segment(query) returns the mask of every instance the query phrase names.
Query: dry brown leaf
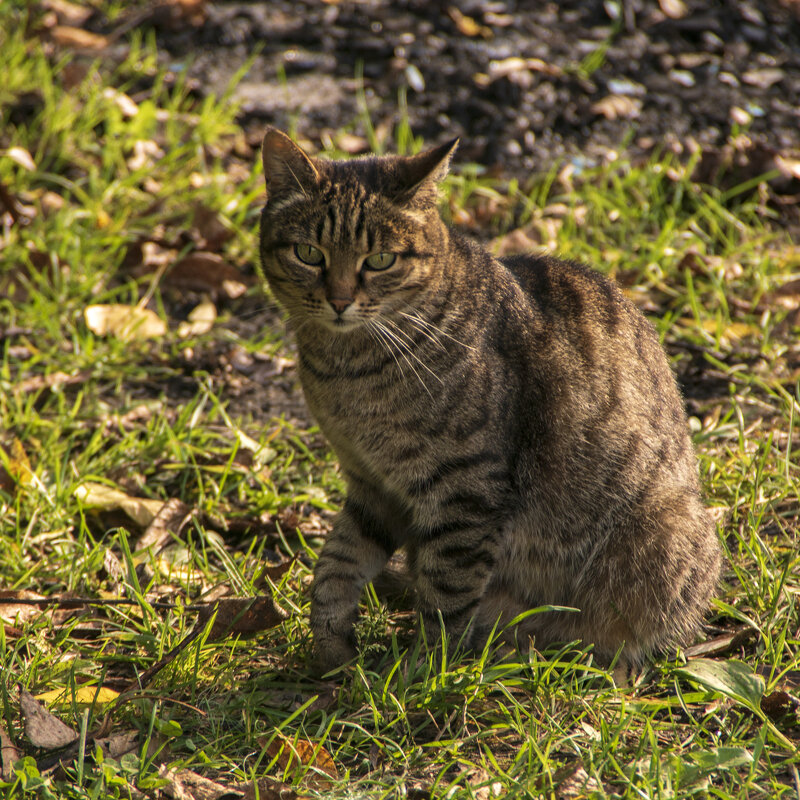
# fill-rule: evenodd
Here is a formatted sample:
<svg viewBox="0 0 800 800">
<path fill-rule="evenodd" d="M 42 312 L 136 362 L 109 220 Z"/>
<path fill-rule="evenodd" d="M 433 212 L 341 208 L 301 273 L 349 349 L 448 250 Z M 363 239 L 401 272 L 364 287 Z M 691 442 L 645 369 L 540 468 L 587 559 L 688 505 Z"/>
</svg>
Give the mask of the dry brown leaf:
<svg viewBox="0 0 800 800">
<path fill-rule="evenodd" d="M 29 151 L 21 146 L 15 146 L 5 150 L 4 154 L 26 170 L 32 171 L 36 171 L 36 165 Z"/>
<path fill-rule="evenodd" d="M 539 243 L 530 237 L 528 230 L 521 228 L 517 228 L 502 236 L 495 239 L 492 244 L 491 248 L 493 253 L 500 257 L 514 254 L 527 253 L 536 248 Z"/>
<path fill-rule="evenodd" d="M 215 305 L 210 301 L 204 301 L 196 306 L 188 315 L 187 321 L 181 322 L 178 328 L 178 336 L 182 338 L 193 336 L 203 335 L 212 329 L 217 317 L 217 310 Z"/>
<path fill-rule="evenodd" d="M 0 590 L 0 597 L 3 601 L 0 605 L 0 621 L 10 624 L 27 621 L 38 616 L 42 613 L 38 606 L 25 603 L 14 604 L 13 600 L 45 600 L 42 595 L 24 589 L 22 590 Z"/>
<path fill-rule="evenodd" d="M 467 772 L 466 778 L 472 790 L 476 800 L 490 800 L 494 798 L 502 796 L 503 792 L 502 784 L 498 781 L 493 781 L 491 776 L 484 768 L 476 767 Z"/>
<path fill-rule="evenodd" d="M 171 540 L 173 534 L 177 535 L 190 515 L 188 506 L 177 498 L 169 498 L 162 506 L 135 545 L 134 552 L 151 547 L 158 551 Z"/>
<path fill-rule="evenodd" d="M 642 103 L 640 99 L 624 95 L 616 95 L 612 94 L 605 97 L 592 104 L 591 109 L 594 113 L 604 116 L 610 120 L 621 118 L 629 119 L 637 117 L 641 111 Z"/>
<path fill-rule="evenodd" d="M 761 698 L 760 705 L 762 710 L 771 720 L 779 720 L 790 713 L 800 710 L 800 700 L 793 696 L 788 692 L 782 689 L 773 691 Z"/>
<path fill-rule="evenodd" d="M 118 760 L 121 756 L 139 749 L 139 733 L 135 730 L 130 730 L 125 732 L 115 734 L 109 737 L 95 738 L 93 743 L 99 746 L 105 755 Z"/>
<path fill-rule="evenodd" d="M 131 341 L 162 337 L 167 331 L 167 324 L 149 309 L 121 304 L 99 304 L 86 307 L 84 315 L 87 326 L 92 332 L 99 336 L 111 334 L 124 341 Z"/>
<path fill-rule="evenodd" d="M 276 626 L 286 619 L 287 614 L 276 606 L 270 595 L 259 595 L 254 597 L 242 598 L 224 598 L 212 603 L 204 604 L 200 609 L 197 622 L 198 626 L 204 626 L 214 615 L 214 621 L 209 636 L 210 640 L 218 640 L 232 634 L 246 634 L 264 631 Z"/>
<path fill-rule="evenodd" d="M 21 393 L 26 393 L 38 391 L 44 388 L 52 389 L 54 391 L 60 391 L 63 386 L 84 383 L 89 377 L 91 373 L 87 370 L 83 370 L 71 375 L 58 371 L 42 376 L 35 376 L 19 383 L 15 388 Z"/>
<path fill-rule="evenodd" d="M 10 781 L 14 774 L 13 766 L 15 761 L 19 761 L 22 755 L 15 746 L 2 723 L 0 723 L 0 766 L 3 768 L 0 770 L 3 780 Z"/>
<path fill-rule="evenodd" d="M 336 144 L 339 149 L 349 154 L 354 155 L 363 153 L 369 151 L 369 143 L 366 138 L 351 133 L 345 132 L 336 137 Z"/>
<path fill-rule="evenodd" d="M 238 297 L 247 290 L 246 280 L 239 270 L 214 253 L 201 251 L 196 251 L 175 263 L 168 271 L 163 280 L 163 284 L 185 291 L 197 291 L 224 294 L 231 298 Z"/>
<path fill-rule="evenodd" d="M 48 712 L 30 693 L 20 687 L 20 704 L 26 737 L 34 747 L 48 749 L 56 749 L 64 747 L 75 741 L 78 737 L 76 732 L 56 717 Z"/>
<path fill-rule="evenodd" d="M 164 505 L 164 501 L 152 499 L 132 497 L 121 491 L 106 485 L 92 482 L 85 482 L 77 487 L 74 492 L 75 496 L 87 507 L 105 511 L 119 509 L 123 511 L 142 527 L 148 526 L 153 520 Z"/>
<path fill-rule="evenodd" d="M 284 772 L 296 765 L 310 768 L 305 776 L 305 782 L 311 787 L 323 790 L 330 787 L 333 780 L 338 780 L 338 771 L 331 756 L 321 745 L 317 745 L 305 739 L 293 740 L 276 731 L 276 736 L 266 747 L 266 753 L 269 758 L 273 759 L 277 757 L 277 764 Z M 259 740 L 263 744 L 265 737 Z"/>
<path fill-rule="evenodd" d="M 762 69 L 750 70 L 746 71 L 742 74 L 741 79 L 744 83 L 755 86 L 761 89 L 767 89 L 784 79 L 785 75 L 782 69 L 776 68 L 764 68 Z"/>
<path fill-rule="evenodd" d="M 54 12 L 59 22 L 79 27 L 87 22 L 94 12 L 94 8 L 90 6 L 83 6 L 73 3 L 68 0 L 43 0 L 42 4 L 43 8 Z"/>
<path fill-rule="evenodd" d="M 230 227 L 217 212 L 207 207 L 201 203 L 197 203 L 194 207 L 192 223 L 192 238 L 197 242 L 199 250 L 216 252 L 220 250 L 223 244 L 229 240 L 234 235 L 234 231 Z"/>
<path fill-rule="evenodd" d="M 177 800 L 214 800 L 222 796 L 242 796 L 242 794 L 234 789 L 233 793 L 229 787 L 204 777 L 188 769 L 176 770 L 169 769 L 165 764 L 159 768 L 159 776 L 168 782 L 161 790 L 167 795 Z"/>
<path fill-rule="evenodd" d="M 110 44 L 110 40 L 104 36 L 90 32 L 78 27 L 66 26 L 59 25 L 52 28 L 50 32 L 51 37 L 59 45 L 79 50 L 93 50 L 93 51 L 105 49 Z"/>
<path fill-rule="evenodd" d="M 486 26 L 480 24 L 473 18 L 464 14 L 454 6 L 450 6 L 447 11 L 460 33 L 469 37 L 474 37 L 491 38 L 493 34 L 492 30 Z"/>
<path fill-rule="evenodd" d="M 18 438 L 14 436 L 8 449 L 8 453 L 0 446 L 0 488 L 11 495 L 16 487 L 29 485 L 33 482 L 35 477 L 23 445 Z"/>
<path fill-rule="evenodd" d="M 558 800 L 578 800 L 578 798 L 587 798 L 594 792 L 598 792 L 602 791 L 602 787 L 594 777 L 590 777 L 582 765 L 578 765 L 564 776 L 559 782 L 555 795 Z"/>
</svg>

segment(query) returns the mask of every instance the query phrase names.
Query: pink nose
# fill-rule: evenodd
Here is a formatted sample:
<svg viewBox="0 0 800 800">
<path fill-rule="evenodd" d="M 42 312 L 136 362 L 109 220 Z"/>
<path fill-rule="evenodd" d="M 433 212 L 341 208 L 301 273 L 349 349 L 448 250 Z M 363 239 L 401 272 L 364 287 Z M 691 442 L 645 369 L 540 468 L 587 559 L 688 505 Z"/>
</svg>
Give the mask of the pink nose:
<svg viewBox="0 0 800 800">
<path fill-rule="evenodd" d="M 340 315 L 353 303 L 353 298 L 329 298 L 328 301 L 332 308 Z"/>
</svg>

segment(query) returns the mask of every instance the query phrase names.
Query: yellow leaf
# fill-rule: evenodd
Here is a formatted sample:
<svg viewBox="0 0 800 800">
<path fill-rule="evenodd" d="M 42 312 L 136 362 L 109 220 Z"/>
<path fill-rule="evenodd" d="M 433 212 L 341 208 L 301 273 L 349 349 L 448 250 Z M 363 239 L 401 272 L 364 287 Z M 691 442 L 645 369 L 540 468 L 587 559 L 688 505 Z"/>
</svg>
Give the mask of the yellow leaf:
<svg viewBox="0 0 800 800">
<path fill-rule="evenodd" d="M 85 482 L 77 487 L 74 492 L 75 496 L 87 507 L 103 510 L 121 509 L 130 517 L 141 526 L 145 527 L 150 524 L 164 504 L 164 501 L 130 496 L 119 490 L 106 485 L 92 482 Z"/>
<path fill-rule="evenodd" d="M 18 438 L 14 437 L 11 442 L 10 451 L 8 455 L 0 446 L 0 489 L 11 493 L 15 485 L 24 486 L 30 485 L 35 477 L 23 445 Z"/>
<path fill-rule="evenodd" d="M 109 688 L 86 685 L 76 687 L 74 694 L 71 688 L 56 689 L 36 695 L 35 698 L 51 706 L 71 706 L 74 704 L 87 706 L 96 705 L 105 705 L 113 701 L 118 697 L 119 693 Z"/>
<path fill-rule="evenodd" d="M 140 340 L 148 338 L 156 338 L 164 335 L 167 330 L 166 323 L 153 312 L 148 309 L 120 304 L 108 304 L 106 305 L 92 305 L 87 307 L 84 312 L 85 320 L 88 328 L 94 333 L 101 336 L 111 334 L 124 341 Z"/>
<path fill-rule="evenodd" d="M 302 738 L 293 740 L 276 731 L 277 735 L 265 750 L 270 758 L 277 758 L 277 763 L 284 772 L 294 764 L 308 768 L 306 782 L 310 785 L 321 789 L 330 788 L 332 779 L 338 779 L 338 771 L 330 754 L 322 747 Z"/>
</svg>

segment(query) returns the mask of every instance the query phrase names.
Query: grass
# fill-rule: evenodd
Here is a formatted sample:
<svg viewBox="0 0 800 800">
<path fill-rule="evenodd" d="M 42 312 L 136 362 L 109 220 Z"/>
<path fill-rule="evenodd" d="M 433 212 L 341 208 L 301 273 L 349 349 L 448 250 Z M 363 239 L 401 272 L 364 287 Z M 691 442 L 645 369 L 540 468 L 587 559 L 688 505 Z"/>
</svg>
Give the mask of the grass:
<svg viewBox="0 0 800 800">
<path fill-rule="evenodd" d="M 578 643 L 516 661 L 451 653 L 438 665 L 420 646 L 409 609 L 364 594 L 360 660 L 335 681 L 314 681 L 308 672 L 308 585 L 316 551 L 344 492 L 337 465 L 291 389 L 292 350 L 273 305 L 252 279 L 261 188 L 257 151 L 238 129 L 230 101 L 197 101 L 183 83 L 158 67 L 153 46 L 132 33 L 122 60 L 112 66 L 43 47 L 7 6 L 0 9 L 0 183 L 16 204 L 4 212 L 0 243 L 0 582 L 8 598 L 126 598 L 131 604 L 52 608 L 5 604 L 0 632 L 2 724 L 17 746 L 15 765 L 3 762 L 4 797 L 156 797 L 197 773 L 225 787 L 250 784 L 251 797 L 300 796 L 732 798 L 798 797 L 800 656 L 798 491 L 800 358 L 790 296 L 775 291 L 796 274 L 800 261 L 763 182 L 741 192 L 698 185 L 688 164 L 667 153 L 637 165 L 623 157 L 578 173 L 562 167 L 531 180 L 499 184 L 468 165 L 450 177 L 445 214 L 498 248 L 509 230 L 613 274 L 657 325 L 686 391 L 705 490 L 729 560 L 706 634 L 717 648 L 658 662 L 627 689 L 618 689 Z M 199 603 L 219 597 L 252 597 L 267 591 L 286 615 L 255 635 L 219 635 L 199 618 Z M 90 745 L 55 769 L 48 766 L 48 748 L 21 724 L 17 686 L 37 695 L 63 689 L 43 702 Z M 97 335 L 86 325 L 85 308 L 112 303 L 151 309 L 169 328 L 157 337 Z M 213 269 L 194 283 L 177 284 L 163 268 L 199 249 L 220 256 L 248 291 L 227 293 Z M 170 524 L 158 547 L 140 547 L 153 508 L 108 494 L 109 487 L 132 499 L 181 500 L 185 524 Z M 218 315 L 210 329 L 177 333 L 193 308 L 211 300 Z M 151 681 L 108 704 L 100 688 L 121 692 L 176 647 L 179 652 Z M 94 739 L 106 713 L 116 749 Z M 196 624 L 202 635 L 179 647 Z M 128 733 L 130 749 L 120 752 L 119 735 Z M 118 93 L 131 93 L 135 114 Z"/>
</svg>

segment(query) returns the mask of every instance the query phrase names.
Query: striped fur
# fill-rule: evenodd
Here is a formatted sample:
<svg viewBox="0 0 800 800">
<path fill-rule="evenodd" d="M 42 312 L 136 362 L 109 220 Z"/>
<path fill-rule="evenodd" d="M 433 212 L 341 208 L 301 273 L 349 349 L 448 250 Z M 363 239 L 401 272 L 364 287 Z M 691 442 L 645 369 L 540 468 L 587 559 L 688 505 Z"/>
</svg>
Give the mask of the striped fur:
<svg viewBox="0 0 800 800">
<path fill-rule="evenodd" d="M 440 614 L 449 634 L 478 645 L 498 619 L 502 625 L 522 611 L 548 604 L 579 609 L 537 613 L 523 622 L 516 635 L 534 636 L 537 644 L 577 638 L 593 643 L 600 659 L 611 660 L 619 650 L 628 664 L 688 640 L 698 628 L 718 578 L 720 553 L 714 527 L 703 506 L 682 402 L 665 355 L 651 326 L 610 281 L 586 267 L 545 257 L 523 256 L 497 260 L 444 225 L 436 210 L 436 183 L 444 176 L 455 142 L 411 158 L 365 158 L 345 162 L 310 159 L 283 134 L 271 128 L 262 147 L 268 198 L 262 215 L 261 258 L 272 292 L 287 310 L 298 343 L 300 376 L 309 407 L 337 454 L 348 485 L 348 497 L 316 564 L 311 620 L 317 666 L 327 671 L 355 655 L 353 628 L 361 591 L 398 548 L 405 548 L 425 629 L 438 630 Z M 293 248 L 309 244 L 325 256 L 322 267 L 303 263 Z M 379 253 L 397 254 L 396 262 L 383 272 L 369 269 L 364 258 Z"/>
</svg>

